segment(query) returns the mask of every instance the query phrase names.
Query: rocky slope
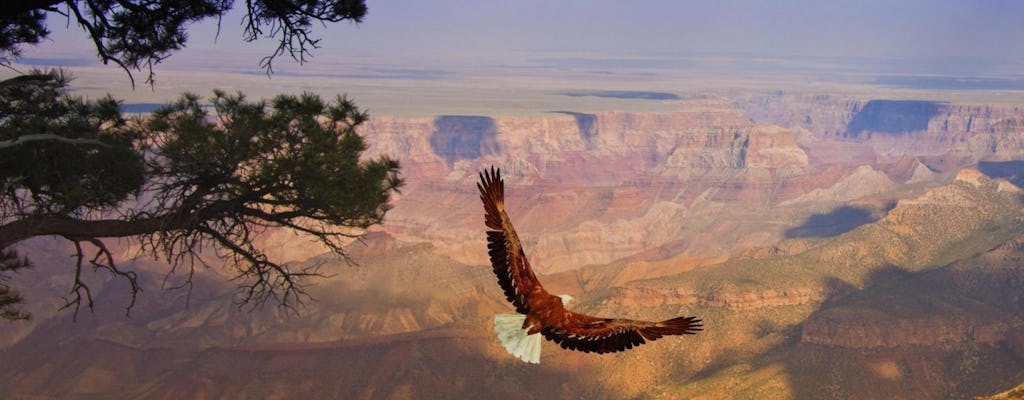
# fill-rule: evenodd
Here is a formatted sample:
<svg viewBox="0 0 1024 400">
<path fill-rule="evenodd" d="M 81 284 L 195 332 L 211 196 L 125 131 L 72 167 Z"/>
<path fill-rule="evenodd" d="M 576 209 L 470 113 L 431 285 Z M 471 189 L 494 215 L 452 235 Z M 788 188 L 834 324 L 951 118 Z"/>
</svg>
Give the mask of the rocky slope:
<svg viewBox="0 0 1024 400">
<path fill-rule="evenodd" d="M 820 244 L 786 244 L 772 256 L 748 263 L 738 259 L 717 269 L 716 273 L 690 277 L 696 287 L 714 282 L 728 281 L 713 298 L 700 300 L 738 310 L 761 310 L 754 315 L 776 316 L 795 313 L 801 321 L 790 326 L 789 341 L 782 341 L 761 360 L 773 360 L 784 365 L 786 378 L 796 398 L 882 397 L 887 398 L 962 398 L 994 391 L 1021 379 L 1021 354 L 1011 351 L 1023 325 L 1020 297 L 1024 272 L 1020 267 L 1021 216 L 1018 189 L 980 176 L 972 171 L 960 174 L 956 183 L 927 192 L 917 199 L 902 201 L 882 219 Z M 787 325 L 773 321 L 768 332 L 787 329 Z M 677 290 L 687 282 L 658 283 L 656 287 L 670 286 Z M 722 372 L 721 380 L 737 371 Z M 764 269 L 772 270 L 776 275 L 765 275 Z"/>
<path fill-rule="evenodd" d="M 980 395 L 1011 387 L 1024 369 L 1024 354 L 1015 353 L 1024 324 L 1020 318 L 1024 273 L 1020 266 L 1024 236 L 1019 188 L 966 170 L 953 182 L 899 202 L 881 218 L 834 237 L 791 238 L 772 247 L 748 251 L 729 260 L 678 257 L 656 262 L 638 261 L 589 267 L 541 276 L 550 291 L 575 295 L 579 312 L 647 319 L 696 314 L 705 320 L 707 331 L 693 337 L 664 339 L 625 353 L 602 356 L 564 352 L 546 343 L 541 366 L 528 366 L 508 357 L 492 337 L 490 316 L 509 310 L 487 266 L 460 264 L 425 244 L 405 243 L 381 232 L 370 236 L 365 244 L 353 244 L 353 254 L 366 261 L 357 268 L 324 258 L 339 274 L 314 287 L 315 299 L 298 317 L 263 308 L 248 313 L 233 306 L 228 281 L 203 279 L 193 292 L 189 310 L 171 296 L 154 295 L 160 275 L 144 275 L 148 294 L 127 320 L 118 311 L 118 291 L 102 290 L 99 310 L 74 324 L 65 317 L 42 320 L 32 332 L 1 351 L 0 380 L 13 395 L 45 398 L 177 398 L 258 397 L 453 398 L 478 396 L 623 398 L 843 398 L 847 397 L 934 398 Z"/>
<path fill-rule="evenodd" d="M 1021 158 L 1017 109 L 936 105 L 922 131 L 895 133 L 886 125 L 842 137 L 858 110 L 868 108 L 864 100 L 780 95 L 769 99 L 790 104 L 759 106 L 712 96 L 686 100 L 683 112 L 589 114 L 566 111 L 531 117 L 446 116 L 428 119 L 373 118 L 365 129 L 374 153 L 400 158 L 407 182 L 385 224 L 351 249 L 359 266 L 318 256 L 322 250 L 283 231 L 261 238 L 276 260 L 321 263 L 334 275 L 311 288 L 314 300 L 297 315 L 270 308 L 240 310 L 233 302 L 231 281 L 213 272 L 200 274 L 192 293 L 161 291 L 165 266 L 136 259 L 146 291 L 129 319 L 123 316 L 124 289 L 94 274 L 98 309 L 75 322 L 55 311 L 69 281 L 66 253 L 47 242 L 32 242 L 38 267 L 12 278 L 27 291 L 35 320 L 0 331 L 0 381 L 14 397 L 63 398 L 276 398 L 573 397 L 596 398 L 922 398 L 965 397 L 999 392 L 1024 380 L 1020 253 L 1024 241 L 1020 190 L 1009 181 L 1024 175 Z M 494 163 L 506 176 L 509 209 L 531 260 L 550 291 L 575 295 L 579 312 L 644 319 L 698 314 L 708 329 L 696 337 L 664 339 L 626 353 L 601 356 L 563 352 L 546 343 L 541 366 L 527 366 L 509 358 L 491 336 L 491 315 L 509 311 L 487 264 L 475 172 Z M 885 119 L 887 104 L 865 116 L 867 125 Z M 891 126 L 921 127 L 918 117 Z M 980 160 L 990 160 L 977 170 L 960 167 Z"/>
</svg>

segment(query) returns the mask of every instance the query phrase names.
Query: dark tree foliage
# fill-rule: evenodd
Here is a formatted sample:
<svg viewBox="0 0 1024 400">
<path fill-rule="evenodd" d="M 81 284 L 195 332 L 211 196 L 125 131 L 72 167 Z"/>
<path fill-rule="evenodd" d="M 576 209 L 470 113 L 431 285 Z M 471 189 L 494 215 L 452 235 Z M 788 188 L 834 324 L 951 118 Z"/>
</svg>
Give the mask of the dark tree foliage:
<svg viewBox="0 0 1024 400">
<path fill-rule="evenodd" d="M 148 72 L 147 83 L 153 83 L 154 66 L 185 46 L 187 39 L 186 31 L 188 24 L 210 18 L 221 18 L 234 4 L 236 0 L 5 0 L 0 3 L 0 63 L 8 63 L 19 56 L 22 44 L 36 44 L 49 35 L 45 22 L 47 15 L 57 14 L 66 19 L 61 23 L 71 23 L 79 25 L 92 40 L 99 58 L 105 63 L 117 64 L 131 75 L 132 70 L 141 71 L 144 67 Z M 249 41 L 265 38 L 278 41 L 278 46 L 274 53 L 263 58 L 259 64 L 271 74 L 274 58 L 286 54 L 301 63 L 307 60 L 312 50 L 318 48 L 320 39 L 313 36 L 312 30 L 315 23 L 332 23 L 347 20 L 359 23 L 368 10 L 363 0 L 245 0 L 246 13 L 242 22 L 245 27 L 243 39 Z"/>
<path fill-rule="evenodd" d="M 7 319 L 28 319 L 29 315 L 19 310 L 17 306 L 22 300 L 19 294 L 3 282 L 7 280 L 4 273 L 15 271 L 22 268 L 28 268 L 30 264 L 27 259 L 18 257 L 14 250 L 0 249 L 0 318 Z"/>
<path fill-rule="evenodd" d="M 60 71 L 49 73 L 34 73 L 0 83 L 0 150 L 0 181 L 4 190 L 0 203 L 0 209 L 4 214 L 26 210 L 43 215 L 82 215 L 87 212 L 114 207 L 139 188 L 144 181 L 142 157 L 132 146 L 139 138 L 137 133 L 130 130 L 119 112 L 117 101 L 109 97 L 94 101 L 87 101 L 63 95 L 67 80 Z M 26 190 L 24 197 L 15 195 L 20 188 Z"/>
<path fill-rule="evenodd" d="M 8 64 L 12 59 L 21 56 L 21 44 L 36 44 L 50 34 L 44 23 L 46 14 L 41 10 L 31 10 L 19 12 L 10 12 L 7 8 L 13 6 L 16 1 L 9 1 L 0 6 L 0 64 Z"/>
<path fill-rule="evenodd" d="M 388 158 L 366 159 L 360 157 L 366 146 L 356 129 L 368 117 L 343 96 L 327 102 L 315 94 L 281 95 L 268 102 L 247 100 L 240 94 L 213 93 L 211 114 L 197 95 L 189 94 L 146 118 L 123 119 L 114 99 L 84 100 L 66 94 L 66 80 L 60 72 L 35 73 L 0 83 L 0 250 L 31 237 L 57 235 L 73 243 L 77 252 L 75 274 L 67 300 L 68 307 L 93 306 L 90 288 L 79 278 L 83 268 L 103 269 L 131 283 L 131 306 L 139 289 L 135 273 L 118 268 L 103 239 L 133 237 L 141 241 L 144 250 L 171 262 L 169 274 L 183 273 L 188 286 L 197 266 L 206 265 L 201 255 L 209 249 L 227 257 L 240 282 L 240 302 L 257 305 L 269 299 L 288 308 L 305 300 L 304 277 L 320 276 L 316 267 L 302 269 L 272 261 L 252 241 L 267 229 L 288 228 L 313 236 L 342 257 L 346 255 L 341 245 L 383 219 L 391 194 L 401 186 L 397 162 Z M 19 299 L 13 289 L 0 285 L 0 312 L 13 318 L 22 315 L 10 306 Z M 8 249 L 0 260 L 0 274 L 28 264 Z"/>
</svg>

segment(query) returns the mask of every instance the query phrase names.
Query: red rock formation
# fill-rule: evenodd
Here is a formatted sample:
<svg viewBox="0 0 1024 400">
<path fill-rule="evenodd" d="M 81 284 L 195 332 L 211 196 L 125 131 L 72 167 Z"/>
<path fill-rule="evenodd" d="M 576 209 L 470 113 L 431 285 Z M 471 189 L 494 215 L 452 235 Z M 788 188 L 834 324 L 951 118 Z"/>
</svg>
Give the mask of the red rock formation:
<svg viewBox="0 0 1024 400">
<path fill-rule="evenodd" d="M 792 131 L 780 127 L 752 125 L 744 112 L 729 101 L 699 100 L 674 113 L 600 113 L 581 124 L 579 115 L 567 114 L 527 117 L 493 117 L 497 153 L 475 149 L 447 149 L 452 154 L 481 154 L 476 159 L 452 158 L 435 152 L 430 139 L 440 128 L 429 119 L 374 118 L 365 128 L 373 154 L 388 154 L 402 160 L 407 184 L 384 228 L 403 240 L 429 240 L 445 253 L 465 262 L 485 262 L 474 239 L 479 227 L 478 214 L 473 212 L 475 172 L 486 165 L 502 166 L 510 186 L 510 205 L 524 231 L 528 250 L 540 260 L 536 266 L 545 272 L 572 269 L 590 263 L 604 263 L 667 246 L 664 258 L 694 247 L 702 249 L 700 256 L 714 256 L 730 249 L 698 247 L 689 239 L 705 221 L 693 221 L 722 211 L 705 210 L 731 204 L 758 210 L 832 184 L 832 180 L 845 174 L 841 169 L 816 170 L 808 166 L 808 155 L 799 147 Z M 477 141 L 448 140 L 453 145 L 476 146 Z M 430 217 L 443 213 L 451 215 L 442 225 Z"/>
</svg>

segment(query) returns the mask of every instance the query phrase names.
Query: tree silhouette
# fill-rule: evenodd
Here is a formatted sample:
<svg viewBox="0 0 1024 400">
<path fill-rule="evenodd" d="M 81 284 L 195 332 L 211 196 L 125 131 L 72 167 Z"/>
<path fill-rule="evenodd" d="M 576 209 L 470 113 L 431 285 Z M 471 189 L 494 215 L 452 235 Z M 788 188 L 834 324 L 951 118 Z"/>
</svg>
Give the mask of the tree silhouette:
<svg viewBox="0 0 1024 400">
<path fill-rule="evenodd" d="M 361 159 L 366 144 L 356 130 L 368 117 L 344 96 L 328 102 L 313 94 L 280 95 L 269 101 L 247 101 L 243 95 L 214 91 L 211 114 L 206 111 L 198 95 L 187 94 L 146 118 L 123 118 L 114 99 L 84 100 L 67 94 L 67 78 L 58 71 L 36 72 L 0 84 L 0 250 L 35 236 L 60 236 L 75 244 L 76 253 L 75 275 L 66 306 L 78 310 L 83 303 L 92 307 L 91 289 L 79 278 L 84 267 L 104 269 L 131 284 L 131 307 L 140 288 L 134 272 L 120 269 L 103 241 L 108 238 L 136 237 L 145 251 L 164 257 L 171 265 L 171 273 L 185 267 L 189 286 L 196 264 L 203 265 L 202 250 L 211 247 L 228 256 L 228 266 L 238 274 L 241 302 L 258 304 L 270 299 L 287 308 L 302 302 L 304 278 L 320 275 L 315 267 L 299 269 L 270 260 L 252 241 L 266 229 L 287 228 L 315 237 L 336 254 L 346 256 L 342 244 L 383 219 L 391 193 L 399 189 L 398 163 L 388 158 Z M 0 316 L 24 317 L 11 306 L 19 300 L 16 292 L 0 283 Z M 25 267 L 29 263 L 8 249 L 0 256 L 0 272 Z"/>
<path fill-rule="evenodd" d="M 168 260 L 171 274 L 186 269 L 187 287 L 205 249 L 215 249 L 238 274 L 241 303 L 259 304 L 270 299 L 287 308 L 303 301 L 306 278 L 319 275 L 317 268 L 296 269 L 269 259 L 252 241 L 267 229 L 286 228 L 310 235 L 347 260 L 342 244 L 383 219 L 391 193 L 399 189 L 398 163 L 388 158 L 362 159 L 366 145 L 355 129 L 368 118 L 345 96 L 327 102 L 314 94 L 282 95 L 268 101 L 247 101 L 243 95 L 214 91 L 210 114 L 196 94 L 188 94 L 146 118 L 125 118 L 118 101 L 110 97 L 90 101 L 69 95 L 64 70 L 32 72 L 0 82 L 0 318 L 28 318 L 17 306 L 22 297 L 8 283 L 9 273 L 32 265 L 28 259 L 16 253 L 12 245 L 35 236 L 60 236 L 75 245 L 75 272 L 66 305 L 77 312 L 83 304 L 92 307 L 92 293 L 80 276 L 84 268 L 104 269 L 130 283 L 130 310 L 140 289 L 135 272 L 119 268 L 104 241 L 110 238 L 135 237 L 145 251 Z M 134 86 L 133 71 L 148 71 L 146 82 L 152 84 L 156 65 L 187 44 L 187 25 L 210 18 L 221 18 L 234 4 L 235 0 L 24 0 L 0 2 L 0 65 L 9 65 L 21 55 L 24 46 L 38 44 L 49 36 L 46 20 L 55 14 L 86 31 L 103 63 L 114 63 L 126 71 Z M 270 39 L 279 44 L 260 64 L 270 75 L 273 61 L 284 54 L 303 64 L 321 41 L 312 34 L 313 23 L 360 22 L 368 10 L 363 0 L 245 0 L 243 41 Z"/>
<path fill-rule="evenodd" d="M 47 15 L 56 14 L 81 27 L 91 39 L 99 57 L 104 63 L 114 63 L 126 71 L 133 83 L 132 70 L 140 71 L 144 68 L 149 72 L 145 82 L 153 84 L 154 66 L 185 46 L 187 38 L 186 29 L 189 24 L 210 18 L 221 18 L 234 4 L 235 0 L 19 0 L 0 2 L 0 64 L 8 64 L 19 56 L 23 45 L 38 43 L 50 35 L 46 25 Z M 287 55 L 301 63 L 306 61 L 321 40 L 312 34 L 314 23 L 333 23 L 347 20 L 359 23 L 368 11 L 364 0 L 246 0 L 243 39 L 248 42 L 264 38 L 277 41 L 278 45 L 274 52 L 261 60 L 260 65 L 270 74 L 273 68 L 272 63 L 278 56 Z"/>
</svg>

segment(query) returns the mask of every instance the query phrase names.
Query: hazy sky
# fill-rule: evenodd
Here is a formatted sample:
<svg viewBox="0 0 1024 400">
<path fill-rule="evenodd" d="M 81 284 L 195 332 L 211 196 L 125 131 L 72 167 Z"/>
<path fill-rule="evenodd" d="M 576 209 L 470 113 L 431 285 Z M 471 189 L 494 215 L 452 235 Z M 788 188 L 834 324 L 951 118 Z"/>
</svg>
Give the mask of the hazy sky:
<svg viewBox="0 0 1024 400">
<path fill-rule="evenodd" d="M 350 57 L 372 57 L 401 64 L 414 60 L 430 63 L 515 63 L 569 54 L 586 55 L 590 57 L 686 57 L 713 54 L 742 54 L 772 57 L 800 56 L 907 59 L 924 69 L 955 63 L 985 65 L 969 70 L 981 73 L 993 65 L 1012 70 L 1024 64 L 1024 1 L 1008 0 L 949 1 L 937 0 L 753 0 L 717 1 L 641 0 L 628 2 L 603 0 L 543 0 L 483 1 L 479 0 L 369 1 L 369 13 L 361 25 L 344 23 L 317 30 L 323 35 L 323 48 L 317 51 L 312 62 L 332 63 Z M 227 60 L 255 67 L 260 55 L 270 51 L 272 43 L 245 44 L 242 40 L 238 10 L 224 18 L 219 40 L 214 41 L 215 24 L 211 21 L 190 29 L 189 49 L 171 57 L 174 65 L 202 61 L 213 50 Z M 26 52 L 26 57 L 49 57 L 96 58 L 77 26 L 68 31 L 59 17 L 51 17 L 49 22 L 54 41 Z"/>
<path fill-rule="evenodd" d="M 629 2 L 600 0 L 551 1 L 463 1 L 447 0 L 424 2 L 370 2 L 370 14 L 356 37 L 363 43 L 392 51 L 429 51 L 433 53 L 477 51 L 484 53 L 507 51 L 582 51 L 633 55 L 666 54 L 675 55 L 696 52 L 739 52 L 772 55 L 918 57 L 972 56 L 1021 58 L 1024 52 L 1019 40 L 1024 38 L 1024 1 L 921 1 L 877 0 L 837 1 L 803 0 L 687 1 L 670 0 Z"/>
</svg>

